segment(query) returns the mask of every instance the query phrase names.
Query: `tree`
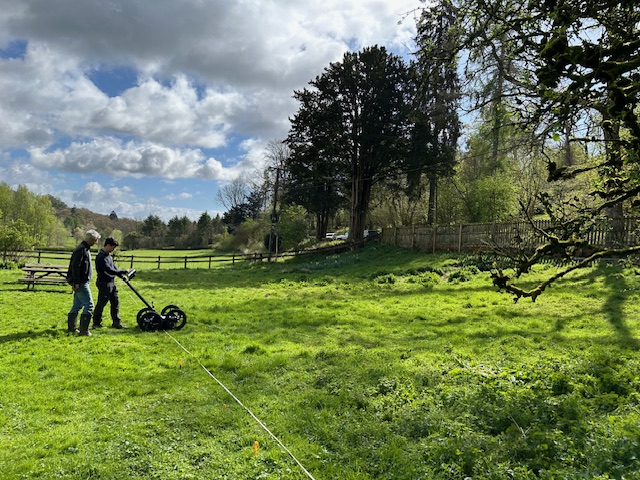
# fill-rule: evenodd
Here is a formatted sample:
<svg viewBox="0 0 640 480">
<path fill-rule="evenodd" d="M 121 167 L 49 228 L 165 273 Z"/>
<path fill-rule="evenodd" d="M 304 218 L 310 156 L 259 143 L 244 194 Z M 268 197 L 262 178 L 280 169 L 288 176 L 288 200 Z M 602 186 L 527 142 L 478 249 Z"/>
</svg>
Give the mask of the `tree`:
<svg viewBox="0 0 640 480">
<path fill-rule="evenodd" d="M 30 227 L 24 220 L 14 220 L 6 223 L 0 223 L 0 253 L 2 256 L 2 262 L 4 265 L 8 261 L 18 261 L 21 253 L 23 251 L 33 247 L 36 242 L 34 238 L 30 235 Z"/>
<path fill-rule="evenodd" d="M 271 204 L 273 214 L 278 210 L 278 201 L 281 201 L 283 194 L 283 187 L 288 173 L 286 168 L 287 162 L 291 154 L 289 147 L 285 141 L 270 140 L 267 145 L 265 154 L 266 166 L 263 172 L 263 180 L 261 190 L 263 192 L 266 204 Z"/>
<path fill-rule="evenodd" d="M 123 249 L 135 249 L 140 248 L 143 242 L 143 235 L 139 232 L 131 232 L 124 236 L 122 243 Z"/>
<path fill-rule="evenodd" d="M 214 233 L 214 225 L 213 220 L 209 214 L 209 213 L 205 211 L 201 215 L 198 220 L 196 224 L 196 230 L 199 241 L 199 246 L 204 247 L 208 247 L 213 241 Z"/>
<path fill-rule="evenodd" d="M 332 96 L 330 87 L 322 88 L 327 83 L 323 77 L 317 77 L 318 88 L 298 91 L 293 95 L 301 104 L 297 113 L 291 120 L 291 128 L 286 141 L 291 151 L 286 160 L 285 166 L 287 174 L 283 179 L 284 191 L 283 199 L 285 203 L 303 206 L 309 212 L 315 216 L 316 238 L 321 240 L 326 236 L 330 220 L 337 211 L 347 205 L 347 195 L 344 188 L 348 183 L 348 174 L 342 163 L 342 159 L 337 153 L 335 142 L 340 137 L 342 116 L 339 104 Z"/>
<path fill-rule="evenodd" d="M 640 82 L 640 5 L 636 2 L 604 0 L 529 1 L 526 6 L 512 0 L 466 0 L 457 2 L 456 11 L 464 30 L 459 47 L 468 51 L 467 72 L 477 76 L 486 73 L 485 66 L 490 64 L 498 68 L 503 81 L 502 96 L 512 98 L 510 121 L 546 142 L 559 144 L 565 133 L 578 132 L 565 141 L 596 153 L 599 148 L 603 155 L 591 155 L 592 163 L 564 165 L 550 156 L 547 163 L 548 179 L 551 184 L 572 181 L 583 175 L 596 174 L 597 180 L 586 195 L 555 198 L 545 191 L 538 194 L 538 202 L 551 222 L 548 228 L 536 228 L 545 242 L 533 251 L 502 252 L 512 260 L 516 273 L 510 276 L 498 268 L 494 273 L 494 284 L 518 297 L 529 297 L 535 300 L 550 284 L 570 271 L 606 255 L 621 255 L 640 251 L 640 246 L 620 247 L 615 240 L 604 246 L 588 243 L 587 234 L 591 226 L 599 222 L 607 222 L 614 234 L 620 222 L 606 220 L 621 215 L 625 203 L 629 203 L 640 194 L 640 124 L 638 117 Z M 516 286 L 513 282 L 538 262 L 549 256 L 571 257 L 577 249 L 589 253 L 586 259 L 529 289 Z M 478 62 L 478 54 L 491 61 Z M 567 124 L 581 127 L 568 130 Z"/>
<path fill-rule="evenodd" d="M 249 219 L 256 219 L 261 211 L 264 201 L 263 193 L 258 190 L 254 190 L 244 197 L 244 201 L 236 205 L 225 212 L 222 218 L 222 222 L 226 225 L 230 233 L 231 233 L 242 223 Z"/>
<path fill-rule="evenodd" d="M 168 245 L 172 245 L 178 247 L 182 247 L 189 246 L 189 238 L 193 230 L 193 222 L 186 216 L 181 217 L 175 216 L 167 223 L 166 241 Z"/>
<path fill-rule="evenodd" d="M 284 250 L 291 250 L 296 248 L 308 238 L 309 228 L 309 223 L 307 213 L 302 206 L 288 206 L 283 209 L 280 221 L 277 228 L 278 237 L 281 238 L 281 244 L 279 247 Z"/>
<path fill-rule="evenodd" d="M 312 167 L 305 169 L 312 174 L 301 175 L 304 184 L 309 185 L 311 177 L 315 187 L 329 193 L 341 174 L 349 181 L 350 191 L 348 195 L 350 203 L 349 240 L 354 241 L 361 240 L 369 207 L 372 186 L 386 178 L 406 169 L 408 152 L 409 122 L 409 108 L 411 97 L 409 70 L 401 58 L 387 52 L 384 47 L 373 46 L 356 53 L 346 53 L 340 63 L 333 63 L 310 84 L 313 88 L 295 92 L 294 97 L 302 103 L 300 109 L 292 120 L 292 128 L 288 140 L 295 161 Z M 308 209 L 314 213 L 318 209 Z"/>
<path fill-rule="evenodd" d="M 416 191 L 421 194 L 420 183 L 422 170 L 426 169 L 429 182 L 429 205 L 427 224 L 434 224 L 436 212 L 437 184 L 439 176 L 452 176 L 456 158 L 457 144 L 460 133 L 460 123 L 458 115 L 460 92 L 458 73 L 457 42 L 459 37 L 457 19 L 453 6 L 449 0 L 442 0 L 431 8 L 423 10 L 417 24 L 417 59 L 414 66 L 416 72 L 417 84 L 413 115 L 412 148 L 416 174 L 410 175 L 409 192 Z"/>
<path fill-rule="evenodd" d="M 57 224 L 57 220 L 54 215 L 50 200 L 48 196 L 37 195 L 29 191 L 26 186 L 19 185 L 15 191 L 10 188 L 6 183 L 2 182 L 0 185 L 0 208 L 3 212 L 3 216 L 5 223 L 22 221 L 27 225 L 29 237 L 35 241 L 35 244 L 44 244 L 48 239 L 52 229 Z"/>
<path fill-rule="evenodd" d="M 63 201 L 58 198 L 54 196 L 48 194 L 44 196 L 47 197 L 54 210 L 58 210 L 67 209 L 68 207 Z"/>
<path fill-rule="evenodd" d="M 158 247 L 163 246 L 164 238 L 167 227 L 160 217 L 156 215 L 149 215 L 143 222 L 140 229 L 140 233 L 144 236 L 149 247 L 157 248 Z"/>
<path fill-rule="evenodd" d="M 250 192 L 250 188 L 247 182 L 243 179 L 238 177 L 232 180 L 221 187 L 216 194 L 216 200 L 228 210 L 230 210 L 244 203 Z"/>
</svg>

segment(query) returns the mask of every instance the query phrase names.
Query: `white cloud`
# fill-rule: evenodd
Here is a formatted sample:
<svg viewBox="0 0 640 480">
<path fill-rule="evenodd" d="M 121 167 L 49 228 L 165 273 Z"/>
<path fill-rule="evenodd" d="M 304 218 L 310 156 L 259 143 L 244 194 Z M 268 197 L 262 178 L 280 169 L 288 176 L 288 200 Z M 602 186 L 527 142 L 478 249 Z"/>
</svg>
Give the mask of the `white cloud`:
<svg viewBox="0 0 640 480">
<path fill-rule="evenodd" d="M 15 189 L 20 185 L 26 186 L 30 191 L 40 195 L 52 193 L 55 187 L 62 184 L 62 180 L 56 176 L 35 167 L 22 159 L 13 161 L 7 158 L 7 155 L 2 155 L 4 160 L 0 161 L 0 181 L 7 183 L 11 188 Z"/>
<path fill-rule="evenodd" d="M 223 93 L 207 89 L 203 98 L 199 100 L 197 90 L 183 75 L 179 75 L 168 88 L 153 79 L 147 79 L 138 86 L 126 90 L 121 96 L 110 99 L 106 106 L 92 113 L 91 124 L 97 131 L 104 130 L 134 136 L 143 140 L 168 145 L 177 145 L 184 144 L 212 148 L 224 146 L 227 141 L 226 137 L 231 127 L 230 120 L 247 102 L 236 92 Z"/>
<path fill-rule="evenodd" d="M 192 194 L 185 192 L 184 192 L 177 194 L 173 194 L 167 195 L 166 199 L 173 200 L 182 200 L 192 198 L 193 196 Z"/>
<path fill-rule="evenodd" d="M 31 159 L 36 167 L 79 173 L 106 173 L 118 177 L 157 177 L 170 179 L 183 178 L 225 179 L 234 176 L 233 171 L 223 167 L 221 163 L 212 158 L 205 159 L 199 149 L 179 148 L 172 148 L 150 143 L 138 144 L 132 141 L 126 143 L 114 138 L 106 137 L 83 143 L 73 143 L 66 148 L 48 152 L 40 148 L 30 149 Z"/>
<path fill-rule="evenodd" d="M 351 0 L 310 0 L 298 3 L 287 0 L 241 0 L 226 2 L 215 0 L 55 0 L 55 7 L 50 0 L 0 0 L 0 49 L 14 41 L 27 42 L 24 56 L 0 59 L 0 152 L 9 152 L 13 160 L 21 159 L 24 178 L 42 178 L 47 188 L 59 189 L 63 176 L 82 175 L 87 186 L 98 174 L 126 178 L 227 180 L 252 173 L 264 164 L 264 148 L 270 140 L 285 138 L 289 127 L 288 118 L 296 112 L 293 90 L 303 88 L 332 62 L 340 60 L 346 51 L 374 44 L 400 49 L 411 44 L 415 28 L 411 17 L 398 26 L 401 16 L 423 4 L 418 0 Z M 91 79 L 122 66 L 137 75 L 137 83 L 122 86 L 117 96 L 106 95 Z M 0 163 L 0 173 L 8 176 L 15 167 L 6 162 Z M 140 203 L 152 205 L 151 199 L 139 198 Z"/>
</svg>

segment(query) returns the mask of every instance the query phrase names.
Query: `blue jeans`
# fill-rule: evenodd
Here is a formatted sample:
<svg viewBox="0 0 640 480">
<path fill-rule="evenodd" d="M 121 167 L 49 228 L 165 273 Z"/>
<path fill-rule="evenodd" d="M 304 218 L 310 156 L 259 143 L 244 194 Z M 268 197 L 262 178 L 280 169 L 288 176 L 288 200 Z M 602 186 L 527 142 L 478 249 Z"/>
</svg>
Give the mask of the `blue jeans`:
<svg viewBox="0 0 640 480">
<path fill-rule="evenodd" d="M 73 305 L 69 313 L 72 314 L 77 314 L 83 308 L 82 314 L 92 315 L 94 305 L 90 287 L 90 282 L 87 282 L 79 285 L 81 286 L 74 292 L 73 299 Z"/>
</svg>

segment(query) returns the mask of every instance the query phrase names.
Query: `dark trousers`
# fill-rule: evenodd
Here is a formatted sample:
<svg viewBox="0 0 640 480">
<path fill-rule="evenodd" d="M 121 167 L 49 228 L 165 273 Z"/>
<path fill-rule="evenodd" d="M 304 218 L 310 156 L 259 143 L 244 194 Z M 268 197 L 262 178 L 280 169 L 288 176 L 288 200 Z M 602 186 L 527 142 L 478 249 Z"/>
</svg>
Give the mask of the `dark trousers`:
<svg viewBox="0 0 640 480">
<path fill-rule="evenodd" d="M 121 321 L 119 315 L 119 300 L 118 291 L 115 283 L 97 283 L 98 291 L 98 299 L 93 313 L 94 319 L 94 324 L 101 324 L 103 311 L 107 303 L 110 303 L 110 313 L 113 324 L 119 324 Z"/>
</svg>

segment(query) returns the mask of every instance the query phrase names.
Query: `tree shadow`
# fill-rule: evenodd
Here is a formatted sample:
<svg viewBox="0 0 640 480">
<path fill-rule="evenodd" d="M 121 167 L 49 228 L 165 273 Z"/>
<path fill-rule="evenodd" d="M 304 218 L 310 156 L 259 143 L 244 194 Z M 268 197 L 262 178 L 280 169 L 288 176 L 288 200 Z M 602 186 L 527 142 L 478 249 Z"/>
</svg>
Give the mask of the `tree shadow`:
<svg viewBox="0 0 640 480">
<path fill-rule="evenodd" d="M 58 337 L 62 334 L 67 332 L 54 328 L 46 328 L 48 329 L 37 331 L 29 330 L 25 332 L 18 332 L 10 334 L 0 336 L 0 344 L 17 341 L 23 340 L 29 338 L 52 337 Z"/>
<path fill-rule="evenodd" d="M 606 265 L 598 265 L 591 271 L 582 277 L 584 280 L 592 282 L 601 279 L 608 291 L 603 293 L 605 299 L 601 311 L 615 331 L 618 334 L 621 344 L 633 349 L 640 349 L 640 340 L 634 336 L 625 319 L 624 305 L 628 302 L 632 288 L 625 276 L 619 275 L 614 275 Z"/>
</svg>

